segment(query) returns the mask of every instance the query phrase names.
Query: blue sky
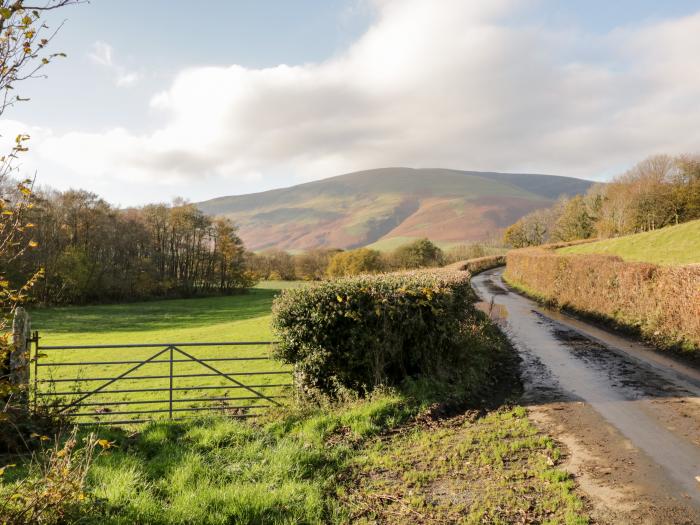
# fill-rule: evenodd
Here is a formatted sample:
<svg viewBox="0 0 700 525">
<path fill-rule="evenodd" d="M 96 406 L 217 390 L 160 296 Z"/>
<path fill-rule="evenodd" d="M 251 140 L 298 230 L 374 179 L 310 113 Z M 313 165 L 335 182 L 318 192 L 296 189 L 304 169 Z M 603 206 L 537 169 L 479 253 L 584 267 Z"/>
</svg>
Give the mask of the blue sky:
<svg viewBox="0 0 700 525">
<path fill-rule="evenodd" d="M 38 182 L 60 188 L 85 187 L 123 205 L 168 200 L 177 194 L 193 200 L 268 189 L 354 170 L 392 165 L 554 173 L 604 180 L 653 153 L 697 152 L 700 147 L 699 111 L 700 87 L 700 4 L 691 1 L 417 0 L 294 0 L 264 1 L 94 0 L 53 14 L 49 25 L 67 20 L 54 45 L 69 57 L 50 66 L 48 80 L 35 80 L 22 87 L 31 102 L 7 111 L 0 126 L 6 137 L 26 128 L 33 137 L 32 150 L 23 163 L 26 172 L 39 171 Z"/>
</svg>

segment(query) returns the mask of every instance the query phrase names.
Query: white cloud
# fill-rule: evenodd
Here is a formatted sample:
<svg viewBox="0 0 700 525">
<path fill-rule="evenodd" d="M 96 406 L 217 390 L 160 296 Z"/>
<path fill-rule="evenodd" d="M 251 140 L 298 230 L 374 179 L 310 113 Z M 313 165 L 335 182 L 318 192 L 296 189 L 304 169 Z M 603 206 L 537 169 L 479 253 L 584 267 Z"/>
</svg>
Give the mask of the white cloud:
<svg viewBox="0 0 700 525">
<path fill-rule="evenodd" d="M 130 86 L 136 83 L 140 78 L 140 74 L 134 71 L 130 71 L 121 65 L 115 62 L 113 56 L 114 55 L 112 46 L 102 41 L 98 41 L 93 44 L 92 52 L 87 55 L 94 63 L 111 71 L 115 78 L 115 84 L 120 87 Z"/>
<path fill-rule="evenodd" d="M 695 53 L 700 47 L 700 14 L 640 27 L 622 28 L 604 36 L 518 24 L 513 12 L 530 6 L 527 0 L 493 0 L 480 2 L 419 0 L 374 0 L 378 21 L 344 53 L 322 63 L 254 69 L 239 66 L 191 68 L 181 71 L 167 89 L 151 97 L 150 108 L 166 116 L 166 123 L 151 133 L 137 134 L 121 128 L 99 133 L 73 133 L 47 136 L 37 147 L 39 156 L 77 174 L 111 182 L 116 187 L 124 181 L 140 181 L 155 188 L 198 186 L 206 180 L 212 195 L 239 192 L 241 185 L 253 181 L 281 184 L 334 175 L 345 171 L 393 165 L 436 166 L 473 169 L 546 172 L 593 177 L 623 168 L 655 152 L 691 152 L 700 150 L 700 66 Z M 110 45 L 97 43 L 91 57 L 97 64 L 117 70 Z M 138 79 L 119 69 L 116 81 L 128 85 Z M 143 199 L 126 193 L 124 198 Z"/>
</svg>

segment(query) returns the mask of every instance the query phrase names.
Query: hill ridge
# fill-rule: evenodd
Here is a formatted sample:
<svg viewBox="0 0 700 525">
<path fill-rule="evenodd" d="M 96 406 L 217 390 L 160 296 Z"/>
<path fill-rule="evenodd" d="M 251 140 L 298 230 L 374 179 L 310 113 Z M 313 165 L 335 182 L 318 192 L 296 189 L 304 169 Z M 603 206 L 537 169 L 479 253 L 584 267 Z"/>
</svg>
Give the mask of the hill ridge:
<svg viewBox="0 0 700 525">
<path fill-rule="evenodd" d="M 248 194 L 217 197 L 197 204 L 206 213 L 228 217 L 240 226 L 240 234 L 247 246 L 254 250 L 277 248 L 299 250 L 317 247 L 349 248 L 366 245 L 391 237 L 417 238 L 426 236 L 444 243 L 468 242 L 487 238 L 532 210 L 548 206 L 560 195 L 570 195 L 586 191 L 593 182 L 582 179 L 550 175 L 455 170 L 447 168 L 414 168 L 390 167 L 353 172 L 292 186 Z"/>
</svg>

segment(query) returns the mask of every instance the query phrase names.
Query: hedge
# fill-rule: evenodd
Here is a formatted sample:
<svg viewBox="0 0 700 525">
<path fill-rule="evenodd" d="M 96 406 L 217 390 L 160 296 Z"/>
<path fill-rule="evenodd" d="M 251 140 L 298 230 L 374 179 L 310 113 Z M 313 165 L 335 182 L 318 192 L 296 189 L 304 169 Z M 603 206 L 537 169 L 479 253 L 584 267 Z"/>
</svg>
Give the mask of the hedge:
<svg viewBox="0 0 700 525">
<path fill-rule="evenodd" d="M 445 269 L 460 271 L 468 271 L 473 275 L 490 269 L 505 265 L 506 263 L 506 259 L 505 255 L 494 255 L 492 256 L 486 256 L 457 262 L 445 267 Z"/>
<path fill-rule="evenodd" d="M 275 301 L 273 307 L 273 326 L 278 338 L 277 357 L 294 365 L 296 384 L 301 391 L 310 396 L 338 397 L 341 392 L 349 390 L 360 394 L 368 392 L 379 385 L 398 385 L 408 377 L 431 377 L 469 383 L 469 388 L 477 388 L 501 343 L 481 313 L 474 308 L 475 298 L 468 273 L 442 270 L 419 271 L 345 278 L 325 282 L 309 288 L 285 290 Z"/>
<path fill-rule="evenodd" d="M 695 351 L 700 350 L 700 265 L 678 266 L 659 266 L 647 263 L 625 262 L 620 257 L 603 255 L 557 254 L 548 250 L 530 248 L 508 252 L 505 276 L 509 283 L 555 306 L 590 315 L 638 332 L 657 346 Z"/>
</svg>

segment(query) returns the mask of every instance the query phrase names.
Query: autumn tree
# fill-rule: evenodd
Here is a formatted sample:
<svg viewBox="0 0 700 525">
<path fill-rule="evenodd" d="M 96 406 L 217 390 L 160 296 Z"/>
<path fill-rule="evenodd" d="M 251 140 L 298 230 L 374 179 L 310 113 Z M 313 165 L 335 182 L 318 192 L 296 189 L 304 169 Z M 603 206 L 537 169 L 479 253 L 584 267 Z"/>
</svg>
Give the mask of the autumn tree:
<svg viewBox="0 0 700 525">
<path fill-rule="evenodd" d="M 331 249 L 316 248 L 294 256 L 295 266 L 295 272 L 297 277 L 304 280 L 321 280 L 325 278 L 330 261 L 335 255 L 341 251 L 337 249 Z"/>
<path fill-rule="evenodd" d="M 372 273 L 376 273 L 384 271 L 386 267 L 382 255 L 379 251 L 366 248 L 357 249 L 338 253 L 334 255 L 329 264 L 327 272 L 329 277 L 341 277 Z"/>
<path fill-rule="evenodd" d="M 7 360 L 12 347 L 8 332 L 8 323 L 17 305 L 22 302 L 41 275 L 41 268 L 35 268 L 24 282 L 13 285 L 7 276 L 11 267 L 25 252 L 36 245 L 30 234 L 34 224 L 26 217 L 33 206 L 32 183 L 27 179 L 13 185 L 12 180 L 19 175 L 16 165 L 17 158 L 28 149 L 29 135 L 21 134 L 15 138 L 10 151 L 0 157 L 0 397 L 7 399 L 13 393 L 8 381 L 8 371 Z M 42 75 L 42 69 L 61 53 L 47 53 L 48 45 L 55 34 L 40 20 L 46 11 L 61 8 L 78 2 L 74 0 L 48 0 L 37 6 L 23 0 L 0 0 L 0 119 L 4 116 L 6 110 L 18 103 L 29 100 L 21 97 L 20 87 L 22 82 Z M 3 416 L 11 404 L 5 403 L 2 409 Z"/>
<path fill-rule="evenodd" d="M 392 260 L 395 267 L 401 269 L 412 269 L 441 266 L 444 262 L 444 255 L 441 249 L 436 245 L 426 238 L 408 243 L 397 248 L 392 255 Z"/>
</svg>

